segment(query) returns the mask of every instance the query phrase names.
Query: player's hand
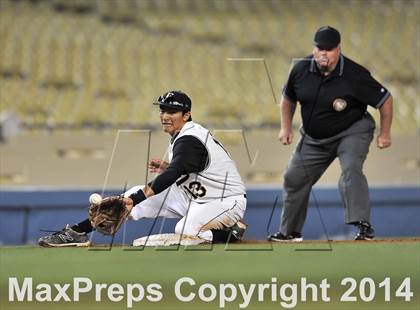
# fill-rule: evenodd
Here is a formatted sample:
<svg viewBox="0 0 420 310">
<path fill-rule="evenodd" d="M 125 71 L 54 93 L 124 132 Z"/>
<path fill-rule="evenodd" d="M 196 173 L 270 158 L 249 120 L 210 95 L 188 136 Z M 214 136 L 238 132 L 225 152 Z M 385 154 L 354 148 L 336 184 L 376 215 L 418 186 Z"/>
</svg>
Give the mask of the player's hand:
<svg viewBox="0 0 420 310">
<path fill-rule="evenodd" d="M 127 210 L 131 211 L 134 206 L 133 204 L 134 204 L 132 199 L 128 197 L 124 197 L 123 200 L 124 204 L 127 209 Z"/>
<path fill-rule="evenodd" d="M 294 137 L 293 130 L 291 129 L 284 129 L 282 128 L 279 133 L 278 138 L 281 141 L 283 145 L 288 145 L 292 143 L 293 141 L 293 135 Z"/>
<path fill-rule="evenodd" d="M 152 159 L 149 163 L 148 167 L 150 172 L 155 173 L 160 173 L 166 169 L 168 166 L 170 164 L 160 159 Z"/>
<path fill-rule="evenodd" d="M 377 147 L 381 149 L 387 148 L 391 146 L 391 138 L 390 134 L 387 134 L 381 133 L 377 136 L 376 143 Z"/>
</svg>

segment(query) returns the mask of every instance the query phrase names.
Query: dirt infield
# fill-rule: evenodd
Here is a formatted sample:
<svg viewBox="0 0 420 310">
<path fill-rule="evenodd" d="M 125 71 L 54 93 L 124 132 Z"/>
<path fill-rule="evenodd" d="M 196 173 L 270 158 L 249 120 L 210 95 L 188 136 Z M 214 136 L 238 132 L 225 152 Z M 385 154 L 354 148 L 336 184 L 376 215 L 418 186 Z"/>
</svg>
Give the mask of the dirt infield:
<svg viewBox="0 0 420 310">
<path fill-rule="evenodd" d="M 387 244 L 391 244 L 395 243 L 400 244 L 408 243 L 411 244 L 416 242 L 420 243 L 420 237 L 410 237 L 408 238 L 396 238 L 376 239 L 367 241 L 345 240 L 306 240 L 299 242 L 292 242 L 288 241 L 282 242 L 273 242 L 265 240 L 260 240 L 254 239 L 244 240 L 240 242 L 236 243 L 232 243 L 231 245 L 240 246 L 241 244 L 252 245 L 265 245 L 263 244 L 270 245 L 268 244 L 277 245 L 294 245 L 299 246 L 317 244 L 331 244 L 329 245 L 338 244 L 358 244 L 365 245 L 382 243 Z M 111 244 L 96 243 L 98 244 L 92 244 L 88 247 L 95 248 L 109 248 Z M 125 244 L 115 243 L 111 246 L 117 248 L 121 247 L 136 248 L 129 244 Z M 194 247 L 207 247 L 211 244 L 202 244 L 194 245 Z M 177 247 L 177 245 L 173 245 L 170 247 Z M 222 245 L 221 243 L 217 245 Z"/>
<path fill-rule="evenodd" d="M 287 242 L 289 241 L 281 242 L 273 242 L 265 240 L 244 240 L 240 243 L 247 244 L 297 244 L 295 245 L 304 244 L 319 244 L 350 243 L 360 244 L 383 243 L 409 243 L 420 242 L 420 237 L 410 237 L 408 238 L 398 238 L 376 239 L 367 241 L 345 240 L 305 240 L 301 242 Z"/>
</svg>

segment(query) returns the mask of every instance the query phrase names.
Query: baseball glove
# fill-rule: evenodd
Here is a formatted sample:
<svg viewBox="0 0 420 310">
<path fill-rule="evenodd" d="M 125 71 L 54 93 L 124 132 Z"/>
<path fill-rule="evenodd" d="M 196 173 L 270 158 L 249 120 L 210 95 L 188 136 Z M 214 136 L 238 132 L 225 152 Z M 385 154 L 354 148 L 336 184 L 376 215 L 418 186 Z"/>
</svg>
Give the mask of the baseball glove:
<svg viewBox="0 0 420 310">
<path fill-rule="evenodd" d="M 93 227 L 99 232 L 105 235 L 112 235 L 116 233 L 120 227 L 122 223 L 126 220 L 130 212 L 126 207 L 122 196 L 111 196 L 103 199 L 100 204 L 91 204 L 89 208 L 89 219 Z"/>
</svg>

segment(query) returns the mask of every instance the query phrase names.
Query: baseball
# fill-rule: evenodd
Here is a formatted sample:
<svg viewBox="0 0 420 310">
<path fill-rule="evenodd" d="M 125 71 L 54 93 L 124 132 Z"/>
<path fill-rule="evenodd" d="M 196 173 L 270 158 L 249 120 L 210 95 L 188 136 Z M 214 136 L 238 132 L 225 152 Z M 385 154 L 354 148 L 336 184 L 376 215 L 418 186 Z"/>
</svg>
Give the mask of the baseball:
<svg viewBox="0 0 420 310">
<path fill-rule="evenodd" d="M 97 205 L 101 203 L 102 202 L 102 198 L 100 194 L 94 193 L 90 195 L 89 200 L 90 203 L 93 204 Z"/>
</svg>

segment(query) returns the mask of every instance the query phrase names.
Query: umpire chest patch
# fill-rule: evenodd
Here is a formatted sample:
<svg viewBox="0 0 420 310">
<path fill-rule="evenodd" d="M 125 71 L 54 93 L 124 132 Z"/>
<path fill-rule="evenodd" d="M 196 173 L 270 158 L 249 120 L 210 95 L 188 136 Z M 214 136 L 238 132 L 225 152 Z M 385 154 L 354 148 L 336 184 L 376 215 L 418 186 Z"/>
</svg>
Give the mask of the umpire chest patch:
<svg viewBox="0 0 420 310">
<path fill-rule="evenodd" d="M 347 102 L 344 99 L 338 98 L 334 100 L 332 104 L 334 110 L 339 112 L 344 110 L 347 106 Z"/>
</svg>

